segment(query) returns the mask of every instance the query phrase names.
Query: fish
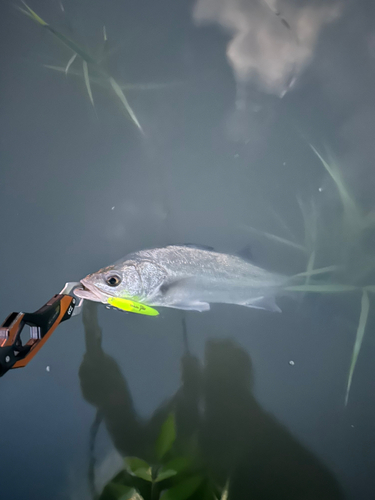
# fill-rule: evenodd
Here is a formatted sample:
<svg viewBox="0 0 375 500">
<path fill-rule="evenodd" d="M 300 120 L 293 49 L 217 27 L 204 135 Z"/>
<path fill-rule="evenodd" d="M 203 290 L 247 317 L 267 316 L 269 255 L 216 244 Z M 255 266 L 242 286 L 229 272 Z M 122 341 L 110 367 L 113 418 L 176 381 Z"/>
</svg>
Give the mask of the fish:
<svg viewBox="0 0 375 500">
<path fill-rule="evenodd" d="M 287 281 L 286 277 L 266 270 L 255 265 L 250 261 L 238 255 L 218 252 L 211 247 L 187 244 L 185 245 L 169 245 L 165 247 L 141 250 L 129 254 L 115 263 L 87 276 L 80 281 L 80 286 L 73 291 L 78 298 L 105 303 L 112 297 L 130 299 L 154 307 L 164 307 L 185 310 L 208 311 L 212 303 L 233 304 L 276 312 L 281 312 L 275 301 L 275 296 L 281 292 Z"/>
</svg>

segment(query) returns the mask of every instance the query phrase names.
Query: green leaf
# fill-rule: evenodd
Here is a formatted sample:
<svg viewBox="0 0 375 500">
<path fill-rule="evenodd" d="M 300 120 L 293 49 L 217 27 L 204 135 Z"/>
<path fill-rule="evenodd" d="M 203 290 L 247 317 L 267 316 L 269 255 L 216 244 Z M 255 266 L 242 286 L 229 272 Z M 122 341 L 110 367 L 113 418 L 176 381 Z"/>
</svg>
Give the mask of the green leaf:
<svg viewBox="0 0 375 500">
<path fill-rule="evenodd" d="M 94 108 L 94 103 L 92 94 L 91 89 L 88 71 L 88 65 L 86 61 L 84 59 L 83 64 L 83 70 L 84 78 L 86 86 L 89 96 L 92 105 Z"/>
<path fill-rule="evenodd" d="M 166 453 L 170 450 L 176 438 L 175 418 L 173 413 L 170 413 L 162 426 L 161 431 L 157 439 L 155 447 L 156 454 L 158 459 L 161 460 Z"/>
<path fill-rule="evenodd" d="M 177 471 L 170 469 L 163 468 L 157 475 L 156 482 L 159 482 L 176 475 L 177 473 Z"/>
<path fill-rule="evenodd" d="M 153 481 L 152 474 L 152 470 L 151 468 L 145 469 L 147 468 L 140 468 L 136 470 L 135 470 L 133 474 L 137 477 L 149 482 L 151 482 Z"/>
<path fill-rule="evenodd" d="M 45 27 L 49 26 L 46 22 L 37 15 L 23 0 L 22 2 L 25 7 L 26 7 L 27 11 L 21 8 L 18 9 L 22 11 L 22 12 L 26 14 L 36 22 Z"/>
<path fill-rule="evenodd" d="M 139 458 L 135 457 L 127 457 L 124 461 L 127 467 L 133 475 L 134 475 L 147 481 L 152 481 L 152 469 L 150 465 L 145 461 Z"/>
<path fill-rule="evenodd" d="M 112 77 L 109 77 L 109 81 L 114 91 L 121 101 L 132 120 L 141 132 L 143 133 L 143 130 L 138 120 L 128 102 L 121 88 L 117 83 Z"/>
<path fill-rule="evenodd" d="M 355 368 L 358 357 L 361 347 L 364 335 L 368 317 L 370 304 L 368 294 L 365 289 L 362 294 L 361 305 L 361 309 L 359 321 L 356 336 L 355 343 L 352 356 L 347 385 L 345 400 L 345 405 L 347 405 L 349 396 L 350 389 Z"/>
<path fill-rule="evenodd" d="M 340 293 L 354 291 L 358 290 L 361 288 L 351 285 L 329 284 L 323 285 L 325 284 L 319 285 L 313 285 L 304 285 L 288 286 L 284 287 L 285 290 L 290 291 L 299 292 L 322 293 Z"/>
<path fill-rule="evenodd" d="M 142 498 L 137 494 L 136 490 L 132 487 L 121 484 L 120 483 L 110 482 L 105 486 L 98 500 L 141 500 Z"/>
<path fill-rule="evenodd" d="M 179 473 L 189 468 L 193 463 L 192 459 L 188 457 L 179 457 L 173 459 L 169 461 L 163 466 L 163 470 L 166 469 L 170 469 L 174 470 L 178 473 Z"/>
<path fill-rule="evenodd" d="M 225 485 L 221 495 L 221 500 L 228 500 L 229 490 L 229 479 L 228 479 Z"/>
<path fill-rule="evenodd" d="M 70 60 L 69 60 L 65 69 L 65 74 L 66 76 L 68 72 L 71 65 L 74 61 L 76 59 L 77 55 L 78 54 L 74 53 Z"/>
<path fill-rule="evenodd" d="M 137 457 L 128 457 L 124 459 L 124 461 L 128 469 L 132 472 L 140 468 L 149 468 L 150 466 L 146 461 L 141 459 Z"/>
<path fill-rule="evenodd" d="M 189 498 L 198 488 L 204 479 L 201 475 L 197 475 L 183 481 L 169 489 L 161 495 L 161 500 L 185 500 Z"/>
</svg>

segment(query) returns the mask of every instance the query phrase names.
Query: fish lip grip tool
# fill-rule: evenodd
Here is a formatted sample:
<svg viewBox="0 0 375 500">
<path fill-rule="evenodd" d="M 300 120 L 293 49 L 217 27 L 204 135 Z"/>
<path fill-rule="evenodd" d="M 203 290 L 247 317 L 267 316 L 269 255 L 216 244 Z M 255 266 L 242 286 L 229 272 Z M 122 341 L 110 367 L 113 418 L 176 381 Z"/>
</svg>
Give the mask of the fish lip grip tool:
<svg viewBox="0 0 375 500">
<path fill-rule="evenodd" d="M 45 305 L 33 313 L 12 312 L 0 327 L 0 378 L 10 369 L 25 367 L 42 347 L 60 323 L 67 320 L 81 312 L 84 299 L 79 299 L 74 296 L 74 289 L 82 284 L 78 282 L 67 282 L 59 294 L 54 295 Z M 149 316 L 155 316 L 160 313 L 149 306 L 127 299 L 121 299 L 113 298 L 107 302 L 114 307 L 121 310 Z M 25 326 L 30 326 L 30 337 L 24 344 L 21 334 Z"/>
<path fill-rule="evenodd" d="M 8 370 L 26 366 L 29 362 L 42 347 L 59 324 L 75 315 L 80 313 L 83 300 L 79 301 L 74 296 L 70 294 L 79 283 L 74 282 L 67 283 L 59 294 L 54 295 L 45 305 L 33 313 L 14 312 L 10 314 L 0 327 L 0 377 L 4 375 Z M 30 327 L 30 338 L 26 343 L 22 343 L 21 332 L 26 325 Z"/>
</svg>

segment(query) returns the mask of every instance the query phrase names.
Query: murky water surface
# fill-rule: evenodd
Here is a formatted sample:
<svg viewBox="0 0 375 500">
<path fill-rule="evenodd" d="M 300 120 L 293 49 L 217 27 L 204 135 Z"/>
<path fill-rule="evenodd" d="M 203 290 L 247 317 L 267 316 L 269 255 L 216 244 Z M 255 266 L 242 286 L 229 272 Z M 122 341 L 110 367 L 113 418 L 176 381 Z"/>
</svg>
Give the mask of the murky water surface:
<svg viewBox="0 0 375 500">
<path fill-rule="evenodd" d="M 3 321 L 11 311 L 35 311 L 63 287 L 135 250 L 177 243 L 201 243 L 230 254 L 250 245 L 255 264 L 289 275 L 334 264 L 340 269 L 320 279 L 325 283 L 357 285 L 359 290 L 348 293 L 294 294 L 279 301 L 283 314 L 217 304 L 204 313 L 163 309 L 157 319 L 128 314 L 88 304 L 83 314 L 60 325 L 37 356 L 23 369 L 9 371 L 0 381 L 0 479 L 2 499 L 97 499 L 106 484 L 123 468 L 123 457 L 137 457 L 154 465 L 151 472 L 139 463 L 120 473 L 102 498 L 157 499 L 163 490 L 166 499 L 231 499 L 304 500 L 369 499 L 375 497 L 374 466 L 374 293 L 368 289 L 369 313 L 361 322 L 365 328 L 346 406 L 345 396 L 361 310 L 362 286 L 374 285 L 374 194 L 375 56 L 374 6 L 368 1 L 175 0 L 57 1 L 30 0 L 30 7 L 59 34 L 63 34 L 83 49 L 63 74 L 75 51 L 56 40 L 55 35 L 6 1 L 1 2 L 0 136 L 1 315 Z M 309 145 L 313 145 L 330 166 L 326 168 Z M 180 466 L 166 462 L 181 457 Z"/>
</svg>

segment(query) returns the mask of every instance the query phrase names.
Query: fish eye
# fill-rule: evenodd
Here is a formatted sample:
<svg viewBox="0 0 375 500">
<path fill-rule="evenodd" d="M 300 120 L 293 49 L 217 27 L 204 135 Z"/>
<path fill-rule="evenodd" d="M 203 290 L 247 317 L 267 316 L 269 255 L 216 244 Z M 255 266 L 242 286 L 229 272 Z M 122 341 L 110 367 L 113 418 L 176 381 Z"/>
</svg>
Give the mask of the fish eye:
<svg viewBox="0 0 375 500">
<path fill-rule="evenodd" d="M 111 275 L 106 278 L 106 282 L 109 286 L 114 287 L 118 286 L 121 282 L 121 278 L 117 275 Z"/>
</svg>

